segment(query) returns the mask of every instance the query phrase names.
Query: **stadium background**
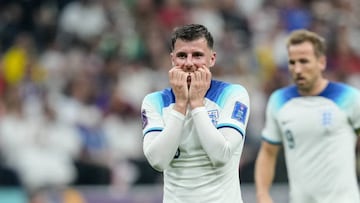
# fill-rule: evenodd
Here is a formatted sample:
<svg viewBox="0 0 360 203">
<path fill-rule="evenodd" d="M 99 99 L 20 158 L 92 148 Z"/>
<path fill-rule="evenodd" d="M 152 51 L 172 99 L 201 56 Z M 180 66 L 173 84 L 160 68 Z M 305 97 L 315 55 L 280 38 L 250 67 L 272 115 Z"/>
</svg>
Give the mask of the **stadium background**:
<svg viewBox="0 0 360 203">
<path fill-rule="evenodd" d="M 161 199 L 161 174 L 151 169 L 143 157 L 141 145 L 141 125 L 139 110 L 143 96 L 147 93 L 167 86 L 167 71 L 170 67 L 169 54 L 169 36 L 174 26 L 189 23 L 200 23 L 206 25 L 214 35 L 217 54 L 217 65 L 212 69 L 215 78 L 242 84 L 250 91 L 252 109 L 243 156 L 239 167 L 245 203 L 255 202 L 253 179 L 253 165 L 259 145 L 261 129 L 263 125 L 265 105 L 270 92 L 289 83 L 286 67 L 287 61 L 284 40 L 289 31 L 299 28 L 311 29 L 324 36 L 328 42 L 328 63 L 327 76 L 334 80 L 346 82 L 360 88 L 360 1 L 354 0 L 135 0 L 0 0 L 0 202 L 13 203 L 27 202 L 27 191 L 40 195 L 36 202 L 83 203 L 158 203 Z M 280 156 L 273 191 L 277 203 L 287 202 L 286 172 L 283 156 Z"/>
</svg>

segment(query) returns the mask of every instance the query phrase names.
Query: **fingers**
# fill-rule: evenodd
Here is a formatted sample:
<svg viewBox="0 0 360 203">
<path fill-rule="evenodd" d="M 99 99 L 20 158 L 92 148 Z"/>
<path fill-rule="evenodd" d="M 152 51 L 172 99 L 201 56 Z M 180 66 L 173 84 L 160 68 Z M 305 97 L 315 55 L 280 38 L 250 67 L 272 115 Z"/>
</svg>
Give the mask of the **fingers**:
<svg viewBox="0 0 360 203">
<path fill-rule="evenodd" d="M 183 104 L 187 104 L 190 103 L 191 108 L 194 108 L 203 105 L 204 98 L 210 86 L 212 76 L 210 70 L 205 66 L 197 68 L 194 72 L 186 72 L 180 67 L 176 66 L 169 70 L 169 80 L 175 95 L 177 104 L 178 102 L 180 106 L 187 106 Z"/>
<path fill-rule="evenodd" d="M 210 86 L 211 80 L 211 74 L 208 68 L 204 67 L 205 68 L 200 68 L 190 74 L 191 78 L 191 82 L 189 90 L 189 100 L 190 106 L 192 109 L 203 105 L 204 98 Z"/>
<path fill-rule="evenodd" d="M 170 84 L 178 86 L 179 85 L 184 85 L 188 82 L 187 81 L 188 74 L 181 69 L 176 67 L 170 69 L 168 76 L 169 75 Z"/>
<path fill-rule="evenodd" d="M 194 72 L 191 74 L 191 76 L 192 81 L 195 81 L 199 83 L 206 83 L 204 84 L 210 83 L 211 79 L 211 75 L 212 77 L 210 70 L 207 68 L 200 68 L 198 69 Z"/>
<path fill-rule="evenodd" d="M 180 103 L 180 106 L 186 106 L 188 101 L 188 85 L 187 83 L 188 73 L 184 72 L 181 68 L 173 67 L 169 72 L 169 81 L 176 98 L 176 103 Z"/>
</svg>

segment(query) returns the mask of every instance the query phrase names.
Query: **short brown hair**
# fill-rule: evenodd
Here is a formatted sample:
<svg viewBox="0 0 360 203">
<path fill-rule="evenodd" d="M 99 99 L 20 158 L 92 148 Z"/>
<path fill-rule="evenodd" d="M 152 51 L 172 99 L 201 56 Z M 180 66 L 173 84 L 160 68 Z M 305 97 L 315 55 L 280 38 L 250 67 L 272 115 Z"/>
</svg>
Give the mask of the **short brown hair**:
<svg viewBox="0 0 360 203">
<path fill-rule="evenodd" d="M 304 42 L 309 42 L 313 45 L 315 54 L 318 57 L 327 55 L 326 54 L 326 46 L 325 39 L 316 33 L 305 29 L 300 29 L 292 32 L 290 34 L 287 41 L 287 47 L 288 49 L 291 45 L 295 45 L 300 44 Z"/>
<path fill-rule="evenodd" d="M 175 45 L 176 40 L 180 39 L 186 41 L 191 41 L 196 40 L 200 38 L 205 38 L 207 42 L 208 48 L 213 49 L 214 40 L 211 34 L 205 26 L 200 24 L 189 24 L 181 27 L 176 27 L 173 32 L 171 38 L 171 50 L 173 50 Z"/>
</svg>

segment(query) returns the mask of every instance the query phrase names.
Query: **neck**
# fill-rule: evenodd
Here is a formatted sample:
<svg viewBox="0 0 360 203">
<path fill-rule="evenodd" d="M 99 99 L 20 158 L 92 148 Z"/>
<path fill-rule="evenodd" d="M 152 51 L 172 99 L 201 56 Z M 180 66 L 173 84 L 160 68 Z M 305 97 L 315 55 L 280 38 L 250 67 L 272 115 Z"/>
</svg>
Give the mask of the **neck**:
<svg viewBox="0 0 360 203">
<path fill-rule="evenodd" d="M 298 90 L 300 95 L 305 96 L 314 96 L 318 95 L 325 89 L 329 82 L 327 79 L 323 78 L 321 78 L 314 84 L 312 88 L 308 89 L 300 89 Z"/>
</svg>

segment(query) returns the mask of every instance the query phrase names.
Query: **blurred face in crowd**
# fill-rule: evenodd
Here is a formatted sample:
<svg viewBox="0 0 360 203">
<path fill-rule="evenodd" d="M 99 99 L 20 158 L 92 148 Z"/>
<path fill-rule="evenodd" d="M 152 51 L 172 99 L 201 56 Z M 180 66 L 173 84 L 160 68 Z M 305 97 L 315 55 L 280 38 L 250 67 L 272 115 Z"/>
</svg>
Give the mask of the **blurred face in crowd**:
<svg viewBox="0 0 360 203">
<path fill-rule="evenodd" d="M 317 89 L 319 85 L 323 78 L 322 73 L 325 69 L 326 61 L 325 56 L 318 56 L 315 54 L 314 47 L 312 43 L 308 41 L 303 42 L 298 44 L 293 44 L 288 47 L 288 53 L 289 57 L 288 66 L 290 72 L 293 80 L 297 86 L 300 93 L 307 94 L 312 92 Z"/>
</svg>

